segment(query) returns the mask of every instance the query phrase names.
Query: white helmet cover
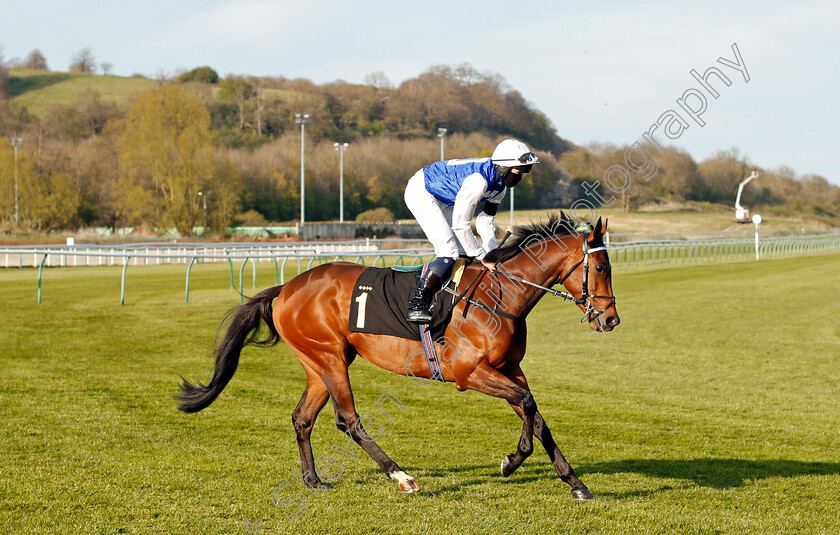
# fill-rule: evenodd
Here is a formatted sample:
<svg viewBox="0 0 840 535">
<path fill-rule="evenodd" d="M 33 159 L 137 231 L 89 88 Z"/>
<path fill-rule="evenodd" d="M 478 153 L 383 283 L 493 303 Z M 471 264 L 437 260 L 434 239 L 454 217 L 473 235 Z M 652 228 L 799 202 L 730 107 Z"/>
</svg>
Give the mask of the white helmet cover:
<svg viewBox="0 0 840 535">
<path fill-rule="evenodd" d="M 523 142 L 513 139 L 505 139 L 496 147 L 491 157 L 492 162 L 505 167 L 512 167 L 540 163 L 538 158 Z"/>
</svg>

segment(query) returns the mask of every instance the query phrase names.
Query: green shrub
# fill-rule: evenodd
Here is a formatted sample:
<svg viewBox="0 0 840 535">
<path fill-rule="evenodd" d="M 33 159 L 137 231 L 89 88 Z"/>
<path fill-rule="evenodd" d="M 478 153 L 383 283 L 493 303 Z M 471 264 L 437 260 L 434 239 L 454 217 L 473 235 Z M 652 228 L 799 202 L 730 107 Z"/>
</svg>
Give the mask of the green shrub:
<svg viewBox="0 0 840 535">
<path fill-rule="evenodd" d="M 201 66 L 203 67 L 198 67 L 179 76 L 178 81 L 182 83 L 192 82 L 196 82 L 210 84 L 216 84 L 219 80 L 219 75 L 215 70 L 208 66 Z"/>
<path fill-rule="evenodd" d="M 394 214 L 388 209 L 384 207 L 381 207 L 360 213 L 356 218 L 356 222 L 365 223 L 370 223 L 393 222 L 395 218 Z"/>
</svg>

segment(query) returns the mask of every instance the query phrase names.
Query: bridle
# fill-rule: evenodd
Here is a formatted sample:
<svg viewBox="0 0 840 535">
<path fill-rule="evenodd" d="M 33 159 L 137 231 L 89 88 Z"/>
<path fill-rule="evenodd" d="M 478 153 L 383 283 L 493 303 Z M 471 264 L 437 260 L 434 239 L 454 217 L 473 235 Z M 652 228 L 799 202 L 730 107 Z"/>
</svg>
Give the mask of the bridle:
<svg viewBox="0 0 840 535">
<path fill-rule="evenodd" d="M 561 278 L 557 279 L 552 285 L 562 284 L 577 268 L 583 265 L 583 279 L 581 293 L 581 298 L 576 298 L 572 294 L 537 284 L 516 275 L 500 270 L 501 265 L 497 264 L 494 274 L 500 275 L 517 282 L 537 288 L 555 296 L 584 307 L 584 315 L 581 319 L 581 323 L 587 323 L 596 319 L 607 310 L 615 305 L 617 299 L 613 296 L 593 295 L 588 293 L 589 256 L 593 253 L 607 250 L 607 246 L 601 246 L 590 249 L 588 245 L 589 232 L 585 232 L 582 244 L 583 257 Z M 499 315 L 513 319 L 519 318 L 500 310 L 496 306 L 492 309 L 465 296 L 473 284 L 470 284 L 465 290 L 458 295 L 450 307 L 450 311 L 463 298 L 469 303 Z M 592 305 L 590 298 L 607 299 L 611 302 L 605 307 L 599 310 Z"/>
<path fill-rule="evenodd" d="M 589 294 L 588 288 L 589 268 L 589 256 L 593 253 L 607 250 L 606 246 L 601 246 L 590 249 L 588 245 L 589 232 L 585 232 L 582 244 L 583 256 L 566 274 L 552 285 L 562 284 L 579 266 L 583 265 L 583 279 L 581 293 L 581 298 L 576 298 L 569 293 L 552 289 L 532 282 L 512 274 L 498 270 L 498 265 L 496 272 L 512 280 L 535 287 L 563 299 L 584 307 L 584 315 L 581 319 L 581 323 L 590 322 L 597 318 L 607 310 L 615 305 L 616 300 L 615 296 L 593 295 Z M 591 298 L 607 299 L 611 302 L 604 308 L 597 310 L 591 303 Z"/>
</svg>

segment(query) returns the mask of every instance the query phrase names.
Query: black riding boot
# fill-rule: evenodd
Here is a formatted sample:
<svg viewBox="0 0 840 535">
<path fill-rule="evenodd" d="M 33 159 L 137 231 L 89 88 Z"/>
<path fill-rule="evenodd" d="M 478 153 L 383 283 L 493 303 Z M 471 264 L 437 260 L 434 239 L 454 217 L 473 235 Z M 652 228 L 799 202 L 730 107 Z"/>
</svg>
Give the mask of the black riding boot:
<svg viewBox="0 0 840 535">
<path fill-rule="evenodd" d="M 432 272 L 428 272 L 425 277 L 419 278 L 417 287 L 415 290 L 413 298 L 410 300 L 406 317 L 408 322 L 420 324 L 429 324 L 431 321 L 431 312 L 430 310 L 434 296 L 440 289 L 442 285 L 443 278 Z"/>
</svg>

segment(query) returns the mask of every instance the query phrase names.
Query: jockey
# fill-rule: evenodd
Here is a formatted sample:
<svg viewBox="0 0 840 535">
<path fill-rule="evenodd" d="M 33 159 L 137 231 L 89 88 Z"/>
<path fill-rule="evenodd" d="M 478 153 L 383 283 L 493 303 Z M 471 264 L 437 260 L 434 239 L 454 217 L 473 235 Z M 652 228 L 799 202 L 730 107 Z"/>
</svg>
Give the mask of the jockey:
<svg viewBox="0 0 840 535">
<path fill-rule="evenodd" d="M 428 324 L 431 320 L 431 301 L 449 275 L 459 254 L 481 261 L 487 268 L 494 268 L 482 260 L 487 253 L 496 247 L 494 220 L 498 207 L 508 187 L 514 187 L 539 159 L 524 143 L 514 139 L 506 139 L 497 146 L 490 158 L 460 159 L 436 162 L 418 171 L 408 182 L 405 192 L 405 203 L 434 247 L 436 258 L 429 264 L 425 277 L 419 278 L 417 287 L 409 304 L 406 319 L 413 323 Z M 475 209 L 480 202 L 484 202 L 483 211 L 476 217 L 476 228 L 483 242 L 480 246 L 470 226 Z"/>
</svg>

